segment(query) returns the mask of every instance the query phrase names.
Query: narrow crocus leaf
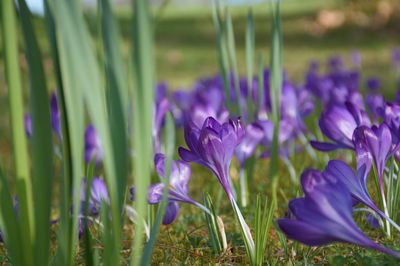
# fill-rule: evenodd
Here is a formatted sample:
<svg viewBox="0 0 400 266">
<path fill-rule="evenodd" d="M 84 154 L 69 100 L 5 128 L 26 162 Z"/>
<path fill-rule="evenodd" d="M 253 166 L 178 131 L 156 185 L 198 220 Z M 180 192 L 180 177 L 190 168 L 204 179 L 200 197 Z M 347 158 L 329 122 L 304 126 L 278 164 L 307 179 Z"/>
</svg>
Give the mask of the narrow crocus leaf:
<svg viewBox="0 0 400 266">
<path fill-rule="evenodd" d="M 58 90 L 58 101 L 61 119 L 62 141 L 62 174 L 60 180 L 60 213 L 58 235 L 59 244 L 56 251 L 55 260 L 58 264 L 65 264 L 70 260 L 72 253 L 70 250 L 71 246 L 71 240 L 70 242 L 71 232 L 70 213 L 71 191 L 72 166 L 71 149 L 71 142 L 69 132 L 69 125 L 67 117 L 66 103 L 64 94 L 61 68 L 56 35 L 56 27 L 52 9 L 50 8 L 49 1 L 44 1 L 45 9 L 45 19 L 48 37 L 49 37 L 51 52 Z"/>
<path fill-rule="evenodd" d="M 53 159 L 52 128 L 50 118 L 50 105 L 41 54 L 31 19 L 31 14 L 24 0 L 19 0 L 20 17 L 25 47 L 25 52 L 29 68 L 30 89 L 30 104 L 32 119 L 32 161 L 33 177 L 32 181 L 35 212 L 35 240 L 34 244 L 35 264 L 40 265 L 44 265 L 48 263 L 50 245 L 49 241 L 50 237 L 50 230 L 49 226 L 53 179 Z"/>
<path fill-rule="evenodd" d="M 23 256 L 20 256 L 22 249 L 21 232 L 18 225 L 17 215 L 15 212 L 12 199 L 6 177 L 1 166 L 0 167 L 0 227 L 2 230 L 1 237 L 5 244 L 10 255 L 11 261 L 16 265 L 22 265 L 24 260 Z"/>
<path fill-rule="evenodd" d="M 282 59 L 282 42 L 280 24 L 280 1 L 270 1 L 270 13 L 273 20 L 272 24 L 272 30 L 270 54 L 270 67 L 271 71 L 270 78 L 270 91 L 272 115 L 272 120 L 274 124 L 274 130 L 273 139 L 271 147 L 270 174 L 272 189 L 272 194 L 273 200 L 277 197 L 278 175 L 278 167 L 279 149 L 278 145 L 279 127 L 281 96 L 283 78 Z"/>
<path fill-rule="evenodd" d="M 134 182 L 136 190 L 135 197 L 135 209 L 140 217 L 146 217 L 147 189 L 150 182 L 150 163 L 152 155 L 152 133 L 152 105 L 154 101 L 154 75 L 153 42 L 153 21 L 150 14 L 149 0 L 136 0 L 132 1 L 134 10 L 133 21 L 133 56 L 135 84 L 134 88 L 133 119 L 133 149 L 137 156 L 133 156 L 133 170 Z M 142 257 L 143 223 L 137 223 L 135 227 L 135 236 L 131 261 L 131 265 L 139 265 Z"/>
<path fill-rule="evenodd" d="M 166 115 L 164 137 L 165 135 L 165 146 L 166 156 L 165 160 L 162 160 L 165 164 L 162 169 L 164 174 L 163 177 L 163 186 L 162 199 L 158 208 L 155 220 L 152 227 L 151 231 L 150 238 L 145 247 L 143 252 L 141 264 L 146 265 L 150 264 L 152 255 L 154 248 L 158 235 L 163 217 L 165 220 L 166 214 L 166 207 L 175 208 L 178 203 L 176 202 L 168 202 L 168 197 L 170 185 L 170 180 L 171 166 L 173 162 L 173 158 L 175 149 L 175 124 L 171 114 L 167 113 Z M 168 211 L 167 214 L 171 214 Z M 174 216 L 172 220 L 175 218 Z"/>
<path fill-rule="evenodd" d="M 252 94 L 253 76 L 254 56 L 255 40 L 253 14 L 251 8 L 248 12 L 246 32 L 246 58 L 247 80 L 247 91 L 248 89 L 247 96 L 247 118 L 249 123 L 253 122 L 254 114 L 254 104 L 252 100 Z"/>
<path fill-rule="evenodd" d="M 16 189 L 19 196 L 19 205 L 20 219 L 22 225 L 20 229 L 24 237 L 21 241 L 23 242 L 21 249 L 25 251 L 23 260 L 25 264 L 33 264 L 34 261 L 32 247 L 34 239 L 34 218 L 32 188 L 30 176 L 30 170 L 25 132 L 24 127 L 24 109 L 20 70 L 19 65 L 17 31 L 14 5 L 14 1 L 10 0 L 5 0 L 0 2 L 2 34 L 4 57 L 9 104 L 11 133 L 12 133 L 13 158 L 14 164 Z"/>
<path fill-rule="evenodd" d="M 216 214 L 216 212 L 211 198 L 209 194 L 203 194 L 203 198 L 204 206 L 211 211 L 209 212 L 211 213 L 205 212 L 205 214 L 206 222 L 211 240 L 212 246 L 215 253 L 219 254 L 223 252 L 227 247 L 226 242 L 226 238 L 222 221 Z"/>
<path fill-rule="evenodd" d="M 225 105 L 227 109 L 231 112 L 232 111 L 230 101 L 229 102 L 230 96 L 229 82 L 228 67 L 228 58 L 225 44 L 226 40 L 225 35 L 222 24 L 222 19 L 220 13 L 219 0 L 213 0 L 212 10 L 213 12 L 213 19 L 216 32 L 216 42 L 218 58 L 218 62 L 222 78 L 225 97 Z"/>
</svg>

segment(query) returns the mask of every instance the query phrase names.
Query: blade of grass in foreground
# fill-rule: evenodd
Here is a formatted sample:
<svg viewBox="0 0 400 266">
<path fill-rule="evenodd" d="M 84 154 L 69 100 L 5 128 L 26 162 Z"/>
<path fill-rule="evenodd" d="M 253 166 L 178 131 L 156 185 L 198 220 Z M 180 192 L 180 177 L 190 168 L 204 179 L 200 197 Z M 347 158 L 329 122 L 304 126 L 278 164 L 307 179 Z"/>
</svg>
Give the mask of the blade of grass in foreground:
<svg viewBox="0 0 400 266">
<path fill-rule="evenodd" d="M 77 1 L 57 1 L 55 11 L 57 26 L 60 39 L 58 43 L 61 47 L 60 52 L 62 56 L 62 69 L 65 69 L 66 75 L 63 74 L 63 79 L 67 85 L 74 85 L 74 88 L 64 86 L 65 90 L 74 90 L 76 96 L 84 97 L 85 102 L 92 121 L 102 140 L 103 158 L 106 180 L 110 196 L 110 206 L 112 217 L 110 228 L 103 228 L 112 232 L 113 240 L 112 242 L 113 250 L 110 256 L 103 259 L 109 264 L 115 265 L 120 263 L 121 214 L 118 199 L 118 183 L 120 179 L 116 170 L 120 163 L 115 161 L 111 136 L 108 124 L 109 122 L 106 110 L 104 91 L 102 87 L 101 79 L 95 55 L 91 46 L 90 36 L 83 18 L 83 13 Z M 78 203 L 79 197 L 79 177 L 73 177 L 78 179 L 74 184 L 74 202 Z M 72 104 L 71 99 L 67 98 L 67 110 Z M 82 137 L 82 128 L 79 128 L 79 133 L 74 135 Z M 83 109 L 81 106 L 79 116 L 83 116 Z M 74 224 L 74 233 L 77 224 L 75 219 Z M 82 171 L 81 164 L 78 172 Z M 82 102 L 81 97 L 77 102 Z M 83 121 L 79 121 L 81 127 Z M 80 153 L 78 158 L 82 158 Z"/>
<path fill-rule="evenodd" d="M 50 225 L 49 227 L 53 179 L 53 164 L 52 129 L 50 119 L 50 108 L 45 75 L 43 67 L 41 54 L 31 19 L 31 14 L 24 0 L 19 0 L 20 17 L 25 46 L 25 52 L 29 68 L 30 90 L 30 102 L 33 132 L 32 135 L 32 166 L 33 176 L 32 180 L 35 216 L 35 240 L 34 245 L 35 265 L 47 265 L 49 258 L 49 253 Z"/>
<path fill-rule="evenodd" d="M 45 20 L 48 37 L 50 43 L 51 53 L 58 90 L 58 100 L 61 116 L 62 142 L 62 172 L 59 182 L 60 190 L 59 194 L 60 202 L 60 211 L 59 226 L 57 235 L 58 239 L 58 243 L 55 258 L 57 265 L 62 265 L 67 263 L 68 256 L 71 252 L 71 230 L 70 213 L 72 174 L 71 142 L 69 134 L 69 126 L 63 87 L 62 77 L 57 44 L 55 21 L 48 0 L 44 1 L 45 9 Z"/>
<path fill-rule="evenodd" d="M 4 241 L 11 258 L 11 262 L 17 265 L 23 265 L 24 256 L 21 256 L 22 252 L 21 232 L 19 231 L 18 224 L 16 214 L 14 210 L 12 197 L 10 191 L 7 181 L 1 166 L 0 167 L 0 225 L 2 229 L 2 237 Z"/>
<path fill-rule="evenodd" d="M 227 8 L 226 6 L 225 13 L 226 30 L 227 34 L 227 46 L 230 63 L 231 65 L 234 78 L 234 83 L 237 105 L 238 115 L 244 117 L 244 108 L 243 104 L 241 100 L 240 91 L 239 76 L 237 68 L 237 64 L 235 48 L 235 42 L 234 33 L 230 12 L 228 6 Z"/>
<path fill-rule="evenodd" d="M 254 104 L 252 100 L 252 87 L 253 75 L 254 55 L 255 37 L 254 30 L 253 13 L 251 8 L 248 13 L 246 33 L 246 58 L 247 80 L 247 88 L 248 92 L 247 99 L 247 118 L 249 123 L 253 122 L 254 114 Z"/>
<path fill-rule="evenodd" d="M 23 240 L 23 247 L 21 251 L 24 253 L 23 260 L 28 265 L 33 263 L 33 255 L 32 246 L 34 239 L 34 221 L 33 204 L 32 189 L 30 177 L 28 154 L 24 125 L 24 110 L 21 77 L 19 66 L 17 33 L 14 4 L 13 0 L 1 0 L 1 19 L 4 53 L 5 66 L 8 89 L 9 107 L 13 149 L 13 159 L 14 163 L 16 188 L 18 196 L 21 231 L 24 236 Z"/>
<path fill-rule="evenodd" d="M 272 190 L 272 200 L 276 209 L 277 199 L 278 171 L 279 157 L 278 137 L 279 133 L 280 109 L 282 85 L 282 45 L 280 25 L 280 1 L 271 1 L 270 2 L 271 17 L 273 20 L 272 25 L 272 29 L 270 57 L 270 87 L 271 99 L 272 119 L 274 126 L 273 139 L 271 148 L 270 171 Z"/>
<path fill-rule="evenodd" d="M 216 32 L 216 37 L 217 41 L 216 42 L 217 46 L 218 62 L 221 74 L 223 85 L 225 97 L 225 107 L 228 108 L 229 112 L 232 113 L 232 107 L 230 101 L 230 87 L 228 71 L 229 66 L 228 65 L 228 58 L 226 49 L 225 38 L 223 29 L 222 25 L 222 21 L 219 9 L 219 0 L 213 0 L 213 19 Z"/>
<path fill-rule="evenodd" d="M 133 44 L 134 52 L 133 56 L 135 84 L 134 89 L 133 132 L 133 149 L 136 155 L 133 158 L 133 170 L 134 182 L 136 190 L 134 205 L 139 217 L 143 217 L 145 220 L 147 209 L 147 191 L 150 181 L 150 170 L 152 151 L 151 137 L 152 127 L 152 111 L 154 92 L 153 39 L 153 30 L 149 7 L 149 1 L 145 0 L 136 0 L 132 2 L 134 10 L 133 25 Z M 143 231 L 144 227 L 140 222 L 135 225 L 135 238 L 133 244 L 133 251 L 131 257 L 131 265 L 140 265 L 142 254 Z"/>
<path fill-rule="evenodd" d="M 126 70 L 122 57 L 121 48 L 121 38 L 117 24 L 113 16 L 110 4 L 108 0 L 101 0 L 101 19 L 104 53 L 105 71 L 106 73 L 107 97 L 110 119 L 110 125 L 113 143 L 114 156 L 119 165 L 116 170 L 118 172 L 117 177 L 119 178 L 118 187 L 118 197 L 119 206 L 122 207 L 125 201 L 127 166 L 127 145 L 126 122 L 127 117 L 126 113 L 128 108 L 128 90 Z"/>
<path fill-rule="evenodd" d="M 164 185 L 163 191 L 163 195 L 162 200 L 158 207 L 155 220 L 152 227 L 149 241 L 145 246 L 142 257 L 141 265 L 150 265 L 153 251 L 164 215 L 166 208 L 168 200 L 169 192 L 169 182 L 172 162 L 174 154 L 175 148 L 175 125 L 174 120 L 171 114 L 167 112 L 165 119 L 165 128 L 164 133 L 165 139 L 165 154 L 166 158 L 165 163 L 165 175 L 162 181 Z"/>
</svg>

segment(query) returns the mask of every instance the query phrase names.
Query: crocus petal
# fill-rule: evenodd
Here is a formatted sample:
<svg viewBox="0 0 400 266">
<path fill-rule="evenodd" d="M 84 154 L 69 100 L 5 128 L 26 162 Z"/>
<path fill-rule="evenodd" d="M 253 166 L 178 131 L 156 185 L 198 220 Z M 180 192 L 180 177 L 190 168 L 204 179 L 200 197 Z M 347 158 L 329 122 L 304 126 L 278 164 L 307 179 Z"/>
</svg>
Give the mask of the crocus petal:
<svg viewBox="0 0 400 266">
<path fill-rule="evenodd" d="M 179 211 L 179 206 L 178 202 L 174 201 L 169 201 L 166 207 L 166 208 L 162 223 L 165 225 L 168 225 L 172 223 L 175 219 Z"/>
<path fill-rule="evenodd" d="M 163 190 L 164 186 L 163 183 L 161 183 L 151 184 L 148 190 L 148 200 L 149 204 L 156 204 L 162 201 Z"/>
<path fill-rule="evenodd" d="M 325 142 L 314 141 L 310 141 L 311 146 L 315 149 L 326 152 L 331 151 L 342 148 L 344 148 L 343 146 L 336 144 Z"/>
</svg>

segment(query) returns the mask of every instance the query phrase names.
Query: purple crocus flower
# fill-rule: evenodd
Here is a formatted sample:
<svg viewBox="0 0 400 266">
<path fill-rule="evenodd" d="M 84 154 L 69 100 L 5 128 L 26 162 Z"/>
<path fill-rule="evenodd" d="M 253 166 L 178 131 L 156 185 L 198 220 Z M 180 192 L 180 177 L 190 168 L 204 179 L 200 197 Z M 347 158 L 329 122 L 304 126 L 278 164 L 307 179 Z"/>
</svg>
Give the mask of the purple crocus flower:
<svg viewBox="0 0 400 266">
<path fill-rule="evenodd" d="M 398 48 L 393 48 L 392 51 L 391 55 L 392 63 L 393 67 L 397 69 L 399 69 L 400 67 L 400 49 Z"/>
<path fill-rule="evenodd" d="M 380 89 L 381 85 L 380 79 L 376 77 L 371 77 L 367 79 L 366 84 L 366 85 L 368 89 L 369 90 L 374 92 Z"/>
<path fill-rule="evenodd" d="M 229 117 L 229 113 L 227 109 L 222 109 L 219 113 L 212 105 L 206 104 L 208 105 L 202 105 L 194 103 L 190 110 L 190 117 L 186 117 L 186 122 L 190 120 L 192 122 L 199 128 L 201 128 L 208 117 L 213 117 L 221 124 L 225 123 L 228 119 Z"/>
<path fill-rule="evenodd" d="M 370 111 L 373 118 L 374 122 L 377 122 L 379 118 L 379 110 L 383 109 L 385 104 L 385 101 L 382 95 L 378 93 L 372 93 L 366 95 L 366 103 L 367 107 Z"/>
<path fill-rule="evenodd" d="M 385 121 L 389 127 L 391 131 L 392 135 L 392 142 L 395 144 L 399 143 L 400 137 L 400 104 L 396 103 L 386 103 L 384 110 L 380 109 L 380 110 Z"/>
<path fill-rule="evenodd" d="M 209 213 L 208 209 L 199 203 L 193 200 L 187 195 L 188 191 L 187 185 L 191 175 L 191 170 L 189 164 L 182 160 L 177 161 L 172 161 L 170 176 L 169 181 L 168 202 L 163 219 L 163 224 L 167 225 L 173 222 L 178 214 L 179 208 L 178 202 L 184 202 L 192 204 L 201 208 Z M 164 184 L 162 182 L 153 184 L 149 187 L 148 194 L 148 202 L 151 204 L 157 204 L 161 202 L 164 188 Z M 161 179 L 165 178 L 165 166 L 166 158 L 164 154 L 159 153 L 155 155 L 154 160 L 155 168 Z M 134 190 L 132 187 L 129 192 L 134 196 Z"/>
<path fill-rule="evenodd" d="M 371 154 L 359 152 L 357 158 L 357 176 L 353 171 L 347 164 L 341 161 L 337 160 L 331 160 L 326 167 L 325 172 L 330 175 L 335 177 L 343 183 L 349 191 L 354 201 L 353 200 L 354 205 L 360 202 L 372 209 L 380 215 L 385 216 L 383 212 L 376 206 L 370 197 L 367 188 L 367 183 L 368 175 L 370 171 L 372 162 L 372 157 L 369 155 Z"/>
<path fill-rule="evenodd" d="M 97 168 L 100 164 L 102 159 L 103 153 L 103 151 L 101 141 L 98 135 L 94 126 L 93 125 L 89 125 L 86 130 L 85 133 L 85 161 L 86 163 L 90 163 L 90 162 L 95 155 L 96 161 Z"/>
<path fill-rule="evenodd" d="M 53 91 L 51 94 L 50 103 L 51 117 L 51 121 L 52 127 L 53 129 L 60 141 L 62 140 L 61 125 L 60 112 L 56 95 Z"/>
<path fill-rule="evenodd" d="M 153 126 L 152 131 L 154 143 L 154 146 L 156 153 L 159 153 L 161 148 L 160 134 L 165 118 L 166 113 L 171 110 L 171 105 L 169 101 L 165 96 L 164 98 L 160 99 L 160 101 L 155 104 L 154 109 Z"/>
<path fill-rule="evenodd" d="M 92 215 L 96 217 L 100 214 L 100 210 L 102 201 L 105 201 L 109 206 L 110 201 L 107 188 L 105 182 L 101 179 L 97 177 L 94 177 L 91 184 L 89 196 L 88 208 L 89 212 L 88 215 Z M 80 195 L 80 215 L 82 216 L 79 220 L 79 237 L 83 236 L 85 226 L 85 222 L 83 217 L 85 214 L 86 199 L 87 187 L 87 183 L 86 179 L 84 179 L 81 186 Z M 91 224 L 92 222 L 89 218 L 88 222 Z"/>
<path fill-rule="evenodd" d="M 27 137 L 30 138 L 32 137 L 32 120 L 30 115 L 29 114 L 25 114 L 24 119 L 25 128 L 25 132 Z"/>
<path fill-rule="evenodd" d="M 390 151 L 392 146 L 392 139 L 391 134 L 389 128 L 385 122 L 378 127 L 374 126 L 370 127 L 364 126 L 359 127 L 354 131 L 354 135 L 353 140 L 356 146 L 359 146 L 362 151 L 364 157 L 368 153 L 372 158 L 377 171 L 381 189 L 381 193 L 383 193 L 383 187 L 382 180 L 384 168 Z"/>
<path fill-rule="evenodd" d="M 280 228 L 288 237 L 307 245 L 312 246 L 320 246 L 329 244 L 333 242 L 341 242 L 353 244 L 377 250 L 399 258 L 400 254 L 377 244 L 366 236 L 358 227 L 353 218 L 352 203 L 351 196 L 345 185 L 337 178 L 327 173 L 322 173 L 316 170 L 306 170 L 301 177 L 301 182 L 305 197 L 292 200 L 289 204 L 289 209 L 296 219 L 279 219 L 278 222 Z"/>
<path fill-rule="evenodd" d="M 360 52 L 358 51 L 352 51 L 350 55 L 350 60 L 354 68 L 355 67 L 357 69 L 361 68 L 362 57 Z"/>
<path fill-rule="evenodd" d="M 316 141 L 311 141 L 311 145 L 316 149 L 322 151 L 330 151 L 341 148 L 354 150 L 354 145 L 352 141 L 353 132 L 357 127 L 361 125 L 365 125 L 369 126 L 371 124 L 368 115 L 364 111 L 360 109 L 355 105 L 348 102 L 345 107 L 336 105 L 329 108 L 323 111 L 320 118 L 319 123 L 320 128 L 323 133 L 330 139 L 335 143 L 320 142 Z"/>
<path fill-rule="evenodd" d="M 252 123 L 252 124 L 247 125 L 245 135 L 241 143 L 237 146 L 235 150 L 235 154 L 240 163 L 240 167 L 243 168 L 246 160 L 253 155 L 257 145 L 261 141 L 264 136 L 264 131 L 262 127 L 256 123 Z"/>
<path fill-rule="evenodd" d="M 98 177 L 94 177 L 92 180 L 89 197 L 88 208 L 94 216 L 96 216 L 100 213 L 101 202 L 104 201 L 108 204 L 110 203 L 108 192 L 106 185 L 104 181 Z M 86 202 L 86 196 L 87 182 L 85 178 L 82 183 L 80 192 L 81 208 L 81 213 L 83 216 Z"/>
<path fill-rule="evenodd" d="M 214 174 L 223 187 L 227 194 L 230 201 L 234 200 L 230 185 L 229 168 L 235 149 L 242 140 L 244 136 L 244 130 L 240 119 L 234 120 L 230 120 L 222 125 L 212 117 L 208 117 L 204 123 L 202 128 L 200 129 L 192 123 L 185 126 L 185 140 L 189 150 L 181 147 L 179 149 L 179 154 L 183 160 L 200 164 L 210 169 Z"/>
</svg>

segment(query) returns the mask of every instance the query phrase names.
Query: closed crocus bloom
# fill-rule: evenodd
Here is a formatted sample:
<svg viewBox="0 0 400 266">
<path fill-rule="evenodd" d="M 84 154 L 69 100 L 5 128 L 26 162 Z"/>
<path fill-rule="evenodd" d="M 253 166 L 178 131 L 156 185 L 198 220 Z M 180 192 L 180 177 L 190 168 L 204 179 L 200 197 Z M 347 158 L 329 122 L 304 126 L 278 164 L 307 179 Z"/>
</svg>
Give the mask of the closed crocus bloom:
<svg viewBox="0 0 400 266">
<path fill-rule="evenodd" d="M 85 162 L 88 163 L 92 160 L 93 156 L 96 156 L 96 166 L 98 167 L 100 164 L 102 159 L 103 153 L 103 151 L 101 141 L 98 135 L 94 126 L 93 125 L 89 125 L 86 130 L 85 133 Z"/>
<path fill-rule="evenodd" d="M 208 117 L 204 123 L 202 128 L 200 130 L 195 124 L 188 124 L 185 128 L 185 139 L 189 150 L 181 147 L 179 149 L 179 154 L 183 160 L 190 162 L 194 162 L 205 166 L 211 170 L 223 187 L 229 198 L 232 202 L 233 196 L 230 186 L 229 168 L 235 148 L 237 147 L 244 137 L 244 130 L 242 124 L 239 119 L 235 120 L 230 120 L 222 125 L 212 117 Z"/>
<path fill-rule="evenodd" d="M 366 236 L 359 228 L 353 219 L 352 202 L 351 196 L 345 185 L 335 177 L 327 173 L 322 173 L 316 170 L 306 170 L 301 177 L 301 183 L 305 197 L 292 200 L 289 204 L 289 209 L 296 219 L 279 219 L 278 222 L 280 228 L 288 237 L 307 245 L 312 246 L 320 246 L 329 244 L 333 242 L 342 242 L 361 246 L 377 250 L 399 258 L 400 254 L 377 244 Z"/>
<path fill-rule="evenodd" d="M 354 150 L 354 145 L 352 141 L 353 132 L 358 126 L 363 125 L 370 125 L 370 120 L 366 113 L 362 110 L 361 110 L 356 106 L 348 102 L 345 107 L 336 105 L 329 108 L 323 111 L 319 120 L 319 125 L 322 132 L 330 139 L 335 143 L 320 142 L 316 141 L 311 141 L 311 145 L 316 149 L 322 151 L 330 151 L 341 148 Z"/>
<path fill-rule="evenodd" d="M 366 83 L 367 89 L 373 92 L 374 92 L 380 89 L 381 85 L 380 79 L 376 77 L 371 77 L 367 79 Z"/>
<path fill-rule="evenodd" d="M 390 131 L 386 123 L 384 121 L 379 127 L 373 126 L 370 128 L 366 126 L 362 126 L 356 129 L 354 133 L 353 140 L 356 145 L 362 147 L 366 153 L 369 153 L 372 158 L 377 171 L 381 188 L 381 192 L 383 193 L 383 187 L 382 180 L 384 168 L 390 152 L 392 147 L 392 140 Z"/>
<path fill-rule="evenodd" d="M 384 113 L 382 115 L 385 121 L 389 127 L 391 131 L 392 135 L 392 141 L 395 145 L 399 142 L 400 138 L 400 104 L 394 103 L 386 103 L 384 110 L 380 110 Z"/>
<path fill-rule="evenodd" d="M 25 114 L 24 119 L 25 131 L 27 138 L 31 138 L 32 136 L 32 120 L 30 115 L 29 114 Z"/>
<path fill-rule="evenodd" d="M 60 112 L 56 95 L 53 91 L 51 94 L 50 103 L 51 117 L 51 121 L 52 127 L 55 133 L 61 142 L 62 138 L 61 127 L 61 123 Z"/>
<path fill-rule="evenodd" d="M 153 121 L 152 132 L 155 150 L 157 153 L 160 152 L 161 147 L 160 134 L 162 128 L 165 120 L 165 116 L 167 112 L 171 110 L 171 105 L 169 101 L 166 97 L 164 97 L 157 103 L 156 103 L 153 109 Z"/>
<path fill-rule="evenodd" d="M 89 197 L 88 209 L 92 212 L 93 215 L 98 216 L 101 205 L 101 201 L 105 201 L 108 205 L 110 201 L 107 188 L 105 182 L 101 179 L 95 176 L 92 180 Z M 81 202 L 81 212 L 82 216 L 84 213 L 84 209 L 86 200 L 86 196 L 87 182 L 85 178 L 81 186 L 80 198 Z"/>
<path fill-rule="evenodd" d="M 175 162 L 172 161 L 169 180 L 168 201 L 162 224 L 166 225 L 172 223 L 175 219 L 179 210 L 179 206 L 178 202 L 184 202 L 192 204 L 201 208 L 207 212 L 209 212 L 209 210 L 199 203 L 193 200 L 187 195 L 188 189 L 187 185 L 191 175 L 191 170 L 189 165 L 184 160 L 179 160 Z M 153 184 L 149 187 L 148 194 L 148 202 L 151 204 L 157 204 L 161 202 L 164 188 L 164 184 L 160 182 L 160 183 Z M 165 155 L 160 153 L 155 155 L 154 160 L 155 168 L 161 180 L 165 178 L 165 164 L 166 160 Z M 129 190 L 133 196 L 134 193 L 134 189 Z"/>
<path fill-rule="evenodd" d="M 385 104 L 385 101 L 382 95 L 378 93 L 372 93 L 366 95 L 366 105 L 369 110 L 371 113 L 374 120 L 374 121 L 378 121 L 379 115 L 379 110 L 383 109 Z"/>
<path fill-rule="evenodd" d="M 235 150 L 235 154 L 238 159 L 240 163 L 241 167 L 244 167 L 245 160 L 252 156 L 258 144 L 262 139 L 264 137 L 264 133 L 263 128 L 256 123 L 252 123 L 247 126 L 245 135 L 241 143 L 237 146 Z"/>
</svg>

